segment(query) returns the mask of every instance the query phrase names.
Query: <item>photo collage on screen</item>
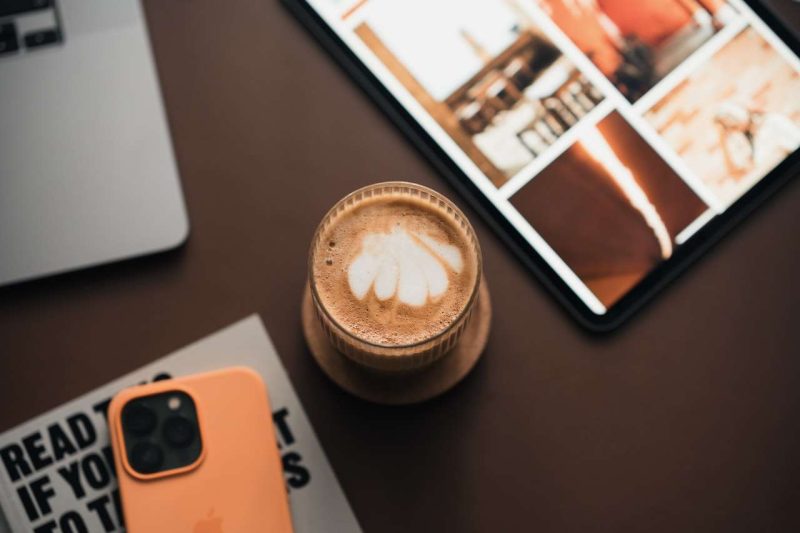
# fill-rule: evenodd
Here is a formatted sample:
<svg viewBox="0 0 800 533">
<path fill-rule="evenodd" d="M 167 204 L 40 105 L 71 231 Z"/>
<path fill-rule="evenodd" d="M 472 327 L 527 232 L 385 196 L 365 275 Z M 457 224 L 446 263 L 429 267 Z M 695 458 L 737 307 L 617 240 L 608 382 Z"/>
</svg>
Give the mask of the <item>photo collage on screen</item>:
<svg viewBox="0 0 800 533">
<path fill-rule="evenodd" d="M 316 0 L 336 15 L 336 27 L 349 33 L 350 45 L 360 47 L 362 57 L 396 96 L 401 93 L 414 104 L 421 123 L 587 304 L 596 312 L 604 313 L 712 218 L 724 210 L 800 146 L 800 62 L 741 0 L 402 0 Z"/>
</svg>

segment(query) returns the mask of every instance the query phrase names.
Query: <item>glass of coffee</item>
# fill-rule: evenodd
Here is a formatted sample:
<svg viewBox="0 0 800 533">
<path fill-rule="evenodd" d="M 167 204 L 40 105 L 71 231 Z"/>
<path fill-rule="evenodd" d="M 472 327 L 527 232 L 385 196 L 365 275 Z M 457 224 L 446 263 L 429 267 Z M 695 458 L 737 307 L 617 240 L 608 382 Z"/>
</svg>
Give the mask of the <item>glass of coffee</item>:
<svg viewBox="0 0 800 533">
<path fill-rule="evenodd" d="M 403 373 L 428 367 L 452 351 L 469 325 L 478 299 L 482 276 L 482 259 L 480 247 L 472 226 L 462 212 L 449 200 L 427 187 L 405 182 L 385 182 L 362 188 L 341 199 L 323 218 L 312 240 L 309 257 L 309 285 L 314 311 L 322 330 L 336 350 L 358 365 L 383 373 Z"/>
</svg>

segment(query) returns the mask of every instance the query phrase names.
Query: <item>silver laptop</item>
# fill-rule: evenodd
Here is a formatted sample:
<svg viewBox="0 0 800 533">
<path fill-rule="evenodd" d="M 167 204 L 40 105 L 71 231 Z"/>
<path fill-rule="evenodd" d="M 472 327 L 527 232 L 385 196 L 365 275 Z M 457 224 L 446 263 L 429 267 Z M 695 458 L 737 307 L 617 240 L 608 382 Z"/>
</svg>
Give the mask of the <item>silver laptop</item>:
<svg viewBox="0 0 800 533">
<path fill-rule="evenodd" d="M 188 223 L 141 6 L 138 0 L 0 0 L 0 285 L 172 248 L 182 243 L 188 234 Z"/>
</svg>

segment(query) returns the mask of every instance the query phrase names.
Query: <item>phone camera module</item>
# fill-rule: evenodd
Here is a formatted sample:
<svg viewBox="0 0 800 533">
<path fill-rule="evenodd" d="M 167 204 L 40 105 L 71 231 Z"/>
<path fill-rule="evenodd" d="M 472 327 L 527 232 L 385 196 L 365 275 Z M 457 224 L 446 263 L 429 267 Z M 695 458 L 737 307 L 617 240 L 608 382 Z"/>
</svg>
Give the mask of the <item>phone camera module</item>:
<svg viewBox="0 0 800 533">
<path fill-rule="evenodd" d="M 162 433 L 165 442 L 175 448 L 183 448 L 187 447 L 194 441 L 195 435 L 195 430 L 194 426 L 190 421 L 183 417 L 177 416 L 173 416 L 166 419 L 163 424 Z"/>
<path fill-rule="evenodd" d="M 122 408 L 121 421 L 122 436 L 127 456 L 127 467 L 141 475 L 173 475 L 195 464 L 202 455 L 203 449 L 202 434 L 198 418 L 197 407 L 192 397 L 185 391 L 173 390 L 132 399 Z"/>
<path fill-rule="evenodd" d="M 144 474 L 149 474 L 159 471 L 164 459 L 164 454 L 160 447 L 154 444 L 147 442 L 139 442 L 133 446 L 130 455 L 131 466 L 136 470 Z"/>
<path fill-rule="evenodd" d="M 123 423 L 126 430 L 135 435 L 144 436 L 149 434 L 155 429 L 157 422 L 157 417 L 153 410 L 139 403 L 131 403 L 126 406 L 123 412 Z"/>
</svg>

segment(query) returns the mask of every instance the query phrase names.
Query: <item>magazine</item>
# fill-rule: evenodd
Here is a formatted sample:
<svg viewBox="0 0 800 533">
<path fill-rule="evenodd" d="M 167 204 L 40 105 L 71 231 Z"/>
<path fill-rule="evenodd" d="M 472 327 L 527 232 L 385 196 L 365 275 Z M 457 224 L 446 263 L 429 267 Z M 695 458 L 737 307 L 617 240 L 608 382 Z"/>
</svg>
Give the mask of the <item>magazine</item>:
<svg viewBox="0 0 800 533">
<path fill-rule="evenodd" d="M 353 512 L 317 439 L 260 318 L 253 315 L 218 332 L 1 434 L 0 441 L 0 533 L 92 533 L 124 531 L 119 498 L 105 416 L 110 399 L 121 389 L 146 382 L 233 366 L 247 366 L 258 372 L 267 384 L 296 533 L 329 532 L 349 533 L 361 531 Z"/>
</svg>

